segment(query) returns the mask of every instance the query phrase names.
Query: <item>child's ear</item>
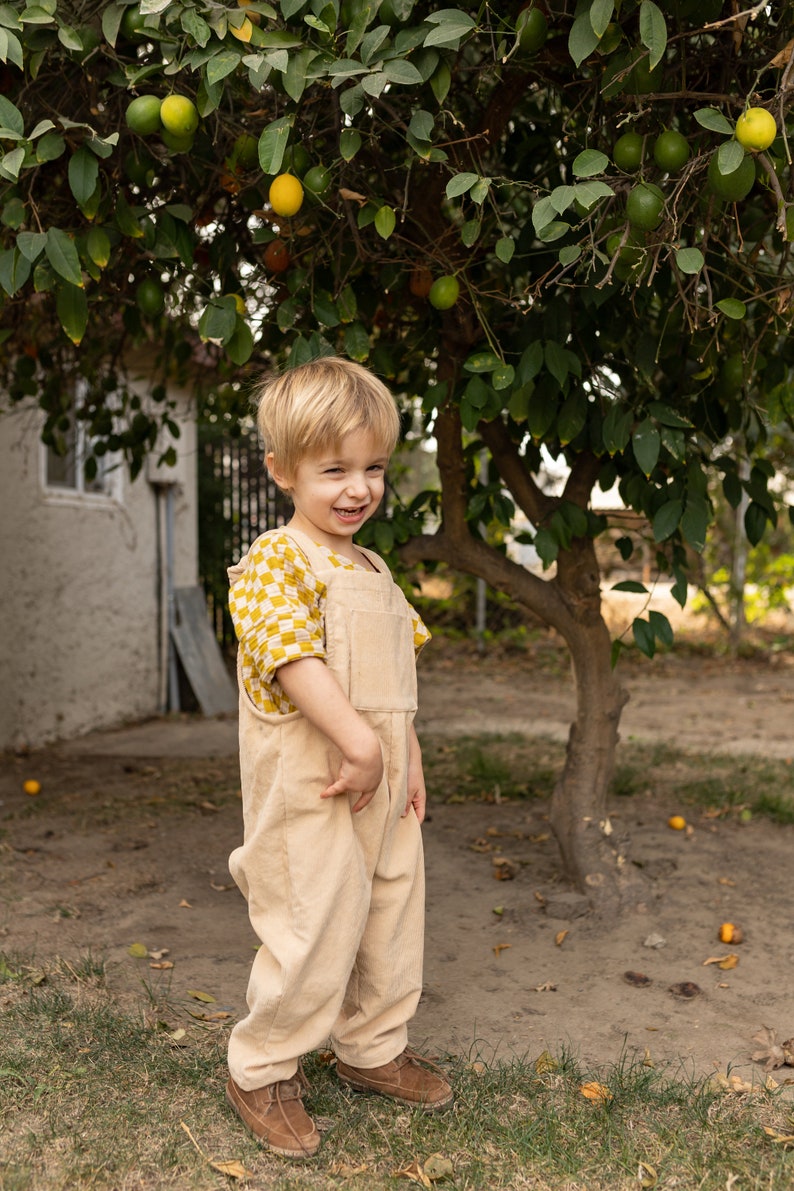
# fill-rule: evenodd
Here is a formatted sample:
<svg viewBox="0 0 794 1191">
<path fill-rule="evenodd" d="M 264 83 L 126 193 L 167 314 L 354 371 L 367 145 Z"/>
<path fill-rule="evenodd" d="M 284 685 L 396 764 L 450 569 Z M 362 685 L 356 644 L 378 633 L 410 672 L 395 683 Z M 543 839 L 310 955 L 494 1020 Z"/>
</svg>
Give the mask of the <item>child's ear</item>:
<svg viewBox="0 0 794 1191">
<path fill-rule="evenodd" d="M 291 479 L 280 469 L 275 460 L 273 452 L 268 452 L 265 457 L 265 461 L 267 469 L 274 481 L 281 490 L 287 493 L 291 490 Z"/>
</svg>

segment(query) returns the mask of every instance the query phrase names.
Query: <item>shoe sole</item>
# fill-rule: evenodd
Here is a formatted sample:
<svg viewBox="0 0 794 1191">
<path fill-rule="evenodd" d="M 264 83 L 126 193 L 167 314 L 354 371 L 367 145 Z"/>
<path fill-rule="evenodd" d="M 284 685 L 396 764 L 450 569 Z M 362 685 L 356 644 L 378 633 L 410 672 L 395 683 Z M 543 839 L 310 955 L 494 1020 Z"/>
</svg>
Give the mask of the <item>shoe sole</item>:
<svg viewBox="0 0 794 1191">
<path fill-rule="evenodd" d="M 315 1150 L 309 1151 L 301 1146 L 301 1150 L 289 1149 L 275 1145 L 259 1134 L 251 1127 L 242 1115 L 240 1109 L 230 1094 L 227 1087 L 225 1095 L 228 1103 L 255 1141 L 270 1152 L 290 1159 L 307 1160 L 314 1160 L 320 1147 L 319 1142 Z"/>
<path fill-rule="evenodd" d="M 379 1095 L 398 1103 L 426 1112 L 442 1112 L 448 1110 L 453 1104 L 454 1098 L 452 1091 L 447 1099 L 435 1102 L 431 1102 L 406 1098 L 390 1092 L 382 1090 L 364 1083 L 358 1083 L 348 1077 L 338 1074 L 338 1078 L 341 1083 L 352 1090 L 359 1093 Z"/>
</svg>

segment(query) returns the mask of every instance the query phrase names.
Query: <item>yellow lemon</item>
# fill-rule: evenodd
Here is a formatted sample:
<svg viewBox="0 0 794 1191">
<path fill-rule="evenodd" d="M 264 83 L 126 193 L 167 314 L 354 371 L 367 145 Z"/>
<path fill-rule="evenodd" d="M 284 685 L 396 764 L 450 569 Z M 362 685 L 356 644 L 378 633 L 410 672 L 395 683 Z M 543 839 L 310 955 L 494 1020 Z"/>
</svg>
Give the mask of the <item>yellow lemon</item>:
<svg viewBox="0 0 794 1191">
<path fill-rule="evenodd" d="M 754 151 L 763 151 L 771 145 L 777 134 L 777 128 L 775 118 L 768 110 L 758 107 L 750 107 L 737 119 L 735 131 L 736 140 L 746 149 Z"/>
<path fill-rule="evenodd" d="M 674 830 L 683 830 L 686 826 L 686 821 L 681 815 L 674 815 L 668 819 L 668 827 Z"/>
<path fill-rule="evenodd" d="M 176 136 L 187 137 L 196 131 L 199 123 L 198 111 L 190 99 L 181 95 L 173 94 L 166 97 L 162 102 L 160 109 L 160 119 L 165 129 Z"/>
<path fill-rule="evenodd" d="M 291 174 L 280 174 L 274 180 L 269 189 L 269 202 L 274 212 L 278 215 L 288 217 L 295 215 L 300 209 L 303 203 L 304 191 L 301 182 Z"/>
<path fill-rule="evenodd" d="M 29 779 L 23 782 L 23 789 L 26 794 L 33 796 L 38 795 L 41 790 L 41 786 L 40 782 L 34 779 Z"/>
</svg>

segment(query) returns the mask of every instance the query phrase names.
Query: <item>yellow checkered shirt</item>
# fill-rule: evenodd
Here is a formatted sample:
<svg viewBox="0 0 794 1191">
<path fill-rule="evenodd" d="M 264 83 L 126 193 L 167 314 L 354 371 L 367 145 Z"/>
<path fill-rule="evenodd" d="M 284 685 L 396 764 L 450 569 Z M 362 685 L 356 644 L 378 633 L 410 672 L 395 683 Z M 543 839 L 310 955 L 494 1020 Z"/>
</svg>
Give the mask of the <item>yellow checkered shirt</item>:
<svg viewBox="0 0 794 1191">
<path fill-rule="evenodd" d="M 243 684 L 253 703 L 261 712 L 286 714 L 296 710 L 278 683 L 276 675 L 279 666 L 308 656 L 325 658 L 324 614 L 326 587 L 312 572 L 307 560 L 288 535 L 275 528 L 260 536 L 240 562 L 229 570 L 230 583 L 229 606 L 238 641 Z M 413 608 L 414 646 L 418 652 L 429 639 L 429 632 Z M 356 564 L 329 549 L 328 558 L 330 565 L 357 570 Z"/>
</svg>

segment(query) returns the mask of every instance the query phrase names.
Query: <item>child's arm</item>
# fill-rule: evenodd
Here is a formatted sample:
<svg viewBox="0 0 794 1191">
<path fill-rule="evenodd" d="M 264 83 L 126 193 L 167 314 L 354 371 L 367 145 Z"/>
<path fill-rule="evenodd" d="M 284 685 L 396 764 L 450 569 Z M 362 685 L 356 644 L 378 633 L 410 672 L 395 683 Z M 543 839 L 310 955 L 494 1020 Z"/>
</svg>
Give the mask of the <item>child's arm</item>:
<svg viewBox="0 0 794 1191">
<path fill-rule="evenodd" d="M 352 811 L 360 811 L 371 801 L 383 775 L 383 761 L 380 743 L 375 733 L 352 706 L 323 660 L 317 657 L 306 657 L 282 665 L 278 670 L 278 680 L 289 699 L 299 711 L 341 751 L 343 759 L 337 779 L 322 792 L 322 798 L 353 792 L 361 794 Z"/>
<path fill-rule="evenodd" d="M 420 745 L 413 725 L 411 725 L 409 738 L 408 781 L 407 800 L 403 816 L 404 818 L 413 806 L 418 822 L 422 823 L 425 817 L 426 801 L 426 792 Z"/>
</svg>

